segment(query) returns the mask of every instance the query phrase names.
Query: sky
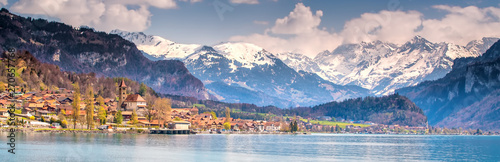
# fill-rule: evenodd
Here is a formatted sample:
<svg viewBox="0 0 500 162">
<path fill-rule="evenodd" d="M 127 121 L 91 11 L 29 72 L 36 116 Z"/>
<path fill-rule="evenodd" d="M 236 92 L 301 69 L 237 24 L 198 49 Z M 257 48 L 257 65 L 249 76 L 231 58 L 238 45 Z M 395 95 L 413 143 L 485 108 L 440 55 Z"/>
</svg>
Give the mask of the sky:
<svg viewBox="0 0 500 162">
<path fill-rule="evenodd" d="M 465 46 L 469 41 L 479 39 L 483 37 L 500 37 L 500 0 L 483 1 L 447 0 L 438 1 L 430 0 L 381 0 L 377 1 L 369 0 L 347 1 L 325 0 L 139 0 L 0 0 L 0 6 L 7 8 L 12 12 L 20 15 L 59 21 L 75 26 L 89 26 L 101 31 L 109 32 L 114 29 L 137 32 L 143 32 L 150 35 L 157 35 L 179 43 L 193 43 L 207 45 L 214 45 L 225 41 L 246 42 L 256 44 L 271 52 L 292 52 L 304 54 L 313 58 L 317 53 L 327 50 L 333 50 L 340 45 L 350 43 L 370 42 L 378 40 L 398 44 L 402 44 L 419 35 L 433 42 L 449 42 Z"/>
</svg>

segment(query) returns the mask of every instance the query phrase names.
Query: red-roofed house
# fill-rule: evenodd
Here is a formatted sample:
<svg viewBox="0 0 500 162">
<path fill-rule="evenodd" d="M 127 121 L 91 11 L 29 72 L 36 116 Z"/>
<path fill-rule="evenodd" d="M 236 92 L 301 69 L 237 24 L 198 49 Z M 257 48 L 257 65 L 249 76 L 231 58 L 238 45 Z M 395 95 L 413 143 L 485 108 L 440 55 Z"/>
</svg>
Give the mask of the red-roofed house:
<svg viewBox="0 0 500 162">
<path fill-rule="evenodd" d="M 144 108 L 146 107 L 146 100 L 142 98 L 139 94 L 130 94 L 132 95 L 128 95 L 126 99 L 123 101 L 122 108 L 125 111 L 131 111 Z"/>
</svg>

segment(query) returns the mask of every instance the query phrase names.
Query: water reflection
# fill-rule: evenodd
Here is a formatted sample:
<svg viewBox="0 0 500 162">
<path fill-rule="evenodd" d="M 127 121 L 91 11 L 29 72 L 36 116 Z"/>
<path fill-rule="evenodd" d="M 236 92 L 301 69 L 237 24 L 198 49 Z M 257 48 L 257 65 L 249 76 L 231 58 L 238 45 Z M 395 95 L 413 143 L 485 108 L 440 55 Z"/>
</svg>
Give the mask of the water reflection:
<svg viewBox="0 0 500 162">
<path fill-rule="evenodd" d="M 387 161 L 420 160 L 452 161 L 459 160 L 498 161 L 500 156 L 497 152 L 500 148 L 500 137 L 496 136 L 419 136 L 397 135 L 328 135 L 324 134 L 302 135 L 163 135 L 155 134 L 151 135 L 143 134 L 139 135 L 123 134 L 84 134 L 62 133 L 17 133 L 16 156 L 11 156 L 7 154 L 8 145 L 0 145 L 1 157 L 13 157 L 1 161 L 31 161 L 35 160 L 48 161 L 162 161 L 168 160 L 191 161 L 326 161 L 336 160 Z M 1 133 L 2 141 L 7 141 L 7 133 Z"/>
</svg>

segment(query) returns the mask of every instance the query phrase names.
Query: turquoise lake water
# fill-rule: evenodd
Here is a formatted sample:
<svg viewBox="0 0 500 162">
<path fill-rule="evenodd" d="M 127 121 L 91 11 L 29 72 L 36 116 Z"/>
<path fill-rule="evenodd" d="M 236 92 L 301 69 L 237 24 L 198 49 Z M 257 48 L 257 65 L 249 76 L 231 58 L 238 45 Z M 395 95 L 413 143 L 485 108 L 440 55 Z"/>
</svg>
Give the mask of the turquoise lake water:
<svg viewBox="0 0 500 162">
<path fill-rule="evenodd" d="M 37 133 L 17 134 L 16 141 L 15 155 L 8 154 L 7 133 L 0 133 L 2 144 L 0 148 L 1 161 L 196 161 L 200 162 L 209 161 L 304 161 L 500 161 L 500 136 L 434 136 L 412 135 L 346 135 L 324 134 L 300 135 L 159 135 L 155 134 L 150 135 L 144 134 L 139 135 L 121 134 L 75 134 L 71 133 L 63 134 Z"/>
</svg>

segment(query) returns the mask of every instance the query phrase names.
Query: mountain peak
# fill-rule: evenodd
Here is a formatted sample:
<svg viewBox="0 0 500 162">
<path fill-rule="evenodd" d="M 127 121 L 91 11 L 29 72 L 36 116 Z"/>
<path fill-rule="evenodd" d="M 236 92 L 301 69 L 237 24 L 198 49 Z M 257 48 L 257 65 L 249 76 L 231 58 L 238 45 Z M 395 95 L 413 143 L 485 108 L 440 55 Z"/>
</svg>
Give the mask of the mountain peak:
<svg viewBox="0 0 500 162">
<path fill-rule="evenodd" d="M 116 29 L 110 32 L 110 34 L 116 34 L 122 37 L 127 40 L 132 42 L 136 45 L 138 49 L 150 56 L 159 59 L 183 59 L 189 55 L 195 52 L 201 46 L 197 44 L 183 44 L 177 43 L 159 36 L 149 35 L 144 34 L 146 33 L 140 32 L 129 32 Z"/>
<path fill-rule="evenodd" d="M 209 46 L 206 46 L 206 45 L 202 47 L 201 48 L 199 51 L 216 52 L 216 51 L 213 47 Z"/>
<path fill-rule="evenodd" d="M 416 36 L 412 38 L 409 42 L 412 44 L 418 44 L 427 43 L 431 43 L 431 42 L 424 38 L 419 35 L 416 35 Z"/>
</svg>

